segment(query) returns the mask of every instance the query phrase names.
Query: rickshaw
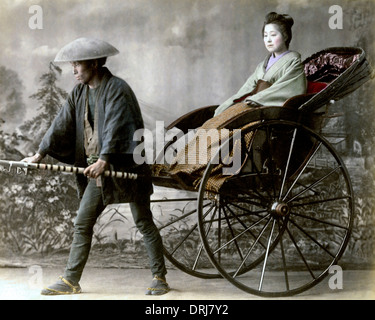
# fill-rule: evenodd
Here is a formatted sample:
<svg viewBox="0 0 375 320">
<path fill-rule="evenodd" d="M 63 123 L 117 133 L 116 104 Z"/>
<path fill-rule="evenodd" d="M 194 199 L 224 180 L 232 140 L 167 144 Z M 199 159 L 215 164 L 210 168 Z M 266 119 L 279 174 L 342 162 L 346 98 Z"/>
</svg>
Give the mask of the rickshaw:
<svg viewBox="0 0 375 320">
<path fill-rule="evenodd" d="M 288 99 L 282 107 L 268 107 L 249 108 L 248 112 L 232 118 L 224 127 L 230 130 L 242 129 L 239 137 L 226 139 L 208 163 L 198 186 L 192 186 L 188 179 L 178 179 L 164 170 L 153 177 L 153 184 L 164 189 L 165 198 L 152 200 L 153 211 L 159 211 L 158 218 L 159 229 L 164 240 L 165 255 L 176 267 L 193 276 L 207 279 L 222 277 L 240 289 L 251 294 L 268 297 L 278 297 L 291 296 L 305 291 L 322 281 L 343 255 L 353 227 L 354 211 L 354 193 L 349 173 L 342 158 L 322 132 L 329 106 L 358 88 L 373 76 L 371 67 L 366 59 L 364 49 L 351 47 L 334 47 L 320 51 L 303 61 L 308 82 L 308 93 Z M 219 188 L 214 188 L 212 182 L 217 166 L 225 155 L 226 150 L 232 150 L 240 139 L 241 169 L 228 176 Z M 200 127 L 206 120 L 214 116 L 215 105 L 194 110 L 171 123 L 166 129 L 177 128 L 187 134 L 189 130 Z M 159 156 L 163 156 L 175 141 L 168 141 Z"/>
<path fill-rule="evenodd" d="M 247 293 L 265 297 L 284 297 L 301 293 L 313 287 L 323 280 L 343 255 L 353 228 L 355 198 L 351 179 L 345 164 L 339 153 L 322 133 L 329 105 L 351 93 L 373 77 L 373 71 L 365 56 L 364 50 L 356 47 L 332 47 L 318 52 L 303 61 L 308 82 L 308 93 L 290 98 L 281 107 L 263 106 L 252 108 L 238 116 L 234 116 L 225 125 L 225 129 L 236 133 L 224 140 L 206 165 L 198 185 L 169 174 L 167 170 L 153 171 L 153 183 L 160 191 L 161 197 L 154 196 L 151 201 L 155 219 L 163 239 L 165 256 L 175 267 L 190 275 L 204 279 L 225 278 L 232 284 Z M 216 106 L 208 106 L 191 111 L 176 120 L 165 129 L 177 128 L 186 135 L 190 130 L 198 128 L 208 119 L 213 117 Z M 7 164 L 21 170 L 40 169 L 83 174 L 83 168 L 44 164 L 32 164 L 0 160 L 0 165 Z M 230 169 L 231 163 L 224 160 L 234 156 L 234 151 L 240 160 L 240 166 L 235 170 L 229 170 L 219 187 L 214 183 L 219 162 L 221 170 Z M 155 169 L 176 140 L 169 140 L 151 166 Z M 105 172 L 116 178 L 137 179 L 137 173 Z"/>
</svg>

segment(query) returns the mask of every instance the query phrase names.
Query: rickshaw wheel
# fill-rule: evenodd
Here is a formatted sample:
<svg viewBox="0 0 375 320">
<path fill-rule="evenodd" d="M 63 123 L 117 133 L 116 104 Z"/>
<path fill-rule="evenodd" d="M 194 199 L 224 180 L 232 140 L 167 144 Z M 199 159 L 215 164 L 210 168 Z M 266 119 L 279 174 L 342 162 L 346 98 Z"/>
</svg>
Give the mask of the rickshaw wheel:
<svg viewBox="0 0 375 320">
<path fill-rule="evenodd" d="M 236 156 L 241 156 L 241 170 L 226 179 L 218 191 L 213 182 L 217 174 L 217 167 L 225 153 L 234 142 L 229 140 L 222 144 L 219 150 L 209 163 L 201 181 L 198 198 L 198 224 L 203 245 L 211 262 L 223 277 L 240 289 L 251 294 L 268 297 L 289 296 L 300 293 L 314 286 L 324 279 L 331 267 L 337 264 L 347 245 L 352 228 L 354 215 L 353 192 L 349 175 L 342 159 L 327 140 L 319 134 L 299 123 L 279 120 L 259 122 L 241 132 L 241 151 L 232 154 L 233 163 Z M 216 208 L 215 214 L 206 214 L 203 208 L 208 201 L 215 204 Z"/>
<path fill-rule="evenodd" d="M 151 210 L 158 217 L 154 219 L 163 240 L 164 252 L 165 257 L 176 267 L 186 273 L 196 277 L 205 279 L 216 278 L 221 278 L 221 276 L 213 266 L 208 258 L 201 242 L 198 228 L 197 215 L 197 192 L 193 192 L 160 187 L 155 187 L 155 194 L 151 199 Z M 203 206 L 204 209 L 208 206 Z"/>
</svg>

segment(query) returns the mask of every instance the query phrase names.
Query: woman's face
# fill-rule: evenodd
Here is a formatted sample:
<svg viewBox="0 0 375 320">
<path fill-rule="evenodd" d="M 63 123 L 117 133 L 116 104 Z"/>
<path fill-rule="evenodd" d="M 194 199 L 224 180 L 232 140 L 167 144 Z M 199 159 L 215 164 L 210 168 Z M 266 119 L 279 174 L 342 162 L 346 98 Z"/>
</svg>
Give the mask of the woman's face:
<svg viewBox="0 0 375 320">
<path fill-rule="evenodd" d="M 287 51 L 287 47 L 284 40 L 282 35 L 277 25 L 275 24 L 267 24 L 264 29 L 264 42 L 266 47 L 269 52 L 274 54 L 276 56 L 283 53 L 283 52 Z"/>
</svg>

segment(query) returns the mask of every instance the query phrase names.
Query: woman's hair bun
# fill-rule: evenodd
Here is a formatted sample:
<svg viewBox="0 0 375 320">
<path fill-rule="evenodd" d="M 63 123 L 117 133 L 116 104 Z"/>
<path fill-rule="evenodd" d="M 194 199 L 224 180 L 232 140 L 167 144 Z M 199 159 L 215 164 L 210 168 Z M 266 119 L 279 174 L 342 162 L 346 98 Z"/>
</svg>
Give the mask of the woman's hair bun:
<svg viewBox="0 0 375 320">
<path fill-rule="evenodd" d="M 292 17 L 290 15 L 286 14 L 279 14 L 275 12 L 271 12 L 267 14 L 265 18 L 265 23 L 267 24 L 272 23 L 276 21 L 279 21 L 288 24 L 289 27 L 292 27 L 294 23 L 294 21 Z"/>
<path fill-rule="evenodd" d="M 287 14 L 282 14 L 283 17 L 290 26 L 291 27 L 293 26 L 294 22 L 293 18 L 289 15 Z"/>
</svg>

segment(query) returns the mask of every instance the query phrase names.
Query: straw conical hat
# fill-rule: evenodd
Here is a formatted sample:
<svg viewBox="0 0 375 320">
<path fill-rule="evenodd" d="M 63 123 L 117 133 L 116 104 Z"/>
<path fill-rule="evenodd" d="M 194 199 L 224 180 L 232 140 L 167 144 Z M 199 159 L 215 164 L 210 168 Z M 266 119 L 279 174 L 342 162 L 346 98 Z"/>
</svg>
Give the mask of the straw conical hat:
<svg viewBox="0 0 375 320">
<path fill-rule="evenodd" d="M 57 54 L 54 61 L 57 62 L 67 62 L 87 60 L 96 59 L 115 55 L 119 53 L 117 49 L 108 43 L 104 41 L 96 39 L 90 38 L 80 38 L 73 41 L 62 48 Z"/>
</svg>

